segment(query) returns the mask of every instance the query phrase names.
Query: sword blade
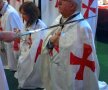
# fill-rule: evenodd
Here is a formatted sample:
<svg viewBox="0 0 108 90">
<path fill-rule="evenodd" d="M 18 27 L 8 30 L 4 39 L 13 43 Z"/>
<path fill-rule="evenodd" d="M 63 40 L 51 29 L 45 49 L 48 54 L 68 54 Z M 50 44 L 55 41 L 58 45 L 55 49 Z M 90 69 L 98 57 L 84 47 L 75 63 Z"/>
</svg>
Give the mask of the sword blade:
<svg viewBox="0 0 108 90">
<path fill-rule="evenodd" d="M 66 22 L 61 24 L 57 24 L 52 26 L 50 26 L 46 28 L 38 29 L 34 30 L 30 30 L 23 33 L 21 33 L 17 36 L 20 37 L 26 35 L 32 34 L 37 32 L 42 31 L 56 27 L 61 26 L 72 23 L 77 22 L 79 22 L 90 18 L 97 17 L 97 15 L 93 16 L 92 16 L 85 19 L 84 18 L 77 20 Z"/>
</svg>

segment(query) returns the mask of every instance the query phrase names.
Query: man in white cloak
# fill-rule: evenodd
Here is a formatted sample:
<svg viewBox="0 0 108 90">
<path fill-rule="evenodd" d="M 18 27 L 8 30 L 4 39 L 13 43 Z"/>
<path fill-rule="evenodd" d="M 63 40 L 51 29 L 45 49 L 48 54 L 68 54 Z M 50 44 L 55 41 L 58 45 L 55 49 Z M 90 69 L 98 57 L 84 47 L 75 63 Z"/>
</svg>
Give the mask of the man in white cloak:
<svg viewBox="0 0 108 90">
<path fill-rule="evenodd" d="M 0 0 L 0 7 L 1 21 L 2 31 L 6 30 L 7 31 L 20 32 L 20 29 L 21 31 L 23 27 L 23 23 L 19 14 L 11 5 L 6 2 L 5 2 L 2 0 Z M 17 68 L 17 61 L 19 54 L 19 45 L 20 41 L 18 40 L 13 41 L 15 42 L 9 43 L 5 43 L 6 47 L 4 48 L 6 48 L 6 52 L 7 58 L 9 69 L 14 70 L 18 69 Z"/>
<path fill-rule="evenodd" d="M 19 88 L 28 89 L 43 88 L 43 86 L 41 78 L 41 73 L 40 75 L 41 71 L 41 64 L 40 64 L 42 60 L 38 60 L 39 55 L 41 51 L 41 47 L 42 45 L 43 39 L 46 33 L 46 31 L 39 31 L 41 32 L 36 32 L 33 34 L 29 34 L 22 37 L 21 42 L 21 54 L 18 60 L 18 64 L 17 71 L 15 74 L 15 76 L 18 80 Z M 39 14 L 39 10 L 37 6 L 32 2 L 30 1 L 26 1 L 28 2 L 24 2 L 20 7 L 20 10 L 19 10 L 22 15 L 23 18 L 26 23 L 25 27 L 24 32 L 29 31 L 27 32 L 34 30 L 32 31 L 37 30 L 44 28 L 46 28 L 46 26 L 39 18 L 38 20 Z"/>
<path fill-rule="evenodd" d="M 78 20 L 72 23 L 56 27 L 50 30 L 43 44 L 43 48 L 42 53 L 43 57 L 42 68 L 42 76 L 44 84 L 44 86 L 46 89 L 47 90 L 99 90 L 98 82 L 99 70 L 99 66 L 98 62 L 95 48 L 93 35 L 92 30 L 90 26 L 86 20 L 82 18 L 84 18 L 80 12 L 80 0 L 59 0 L 58 5 L 58 9 L 61 14 L 55 21 L 54 24 L 66 23 L 67 22 L 76 20 Z M 84 20 L 79 20 L 82 19 Z"/>
<path fill-rule="evenodd" d="M 30 48 L 28 46 L 26 42 L 25 41 L 21 42 L 21 54 L 18 61 L 17 73 L 16 71 L 15 76 L 18 80 L 19 86 L 19 88 L 28 89 L 43 88 L 43 85 L 41 79 L 41 73 L 40 75 L 41 71 L 41 64 L 39 64 L 43 61 L 39 60 L 38 59 L 39 55 L 41 51 L 41 48 L 44 36 L 46 31 L 44 32 L 45 31 L 40 31 L 40 32 L 32 34 L 31 37 L 32 35 L 32 44 Z M 31 27 L 27 29 L 29 30 L 33 30 L 37 29 L 41 28 L 45 28 L 46 27 L 39 19 L 39 23 L 38 21 L 36 28 L 35 25 L 35 24 Z M 34 28 L 35 26 L 35 29 Z M 27 36 L 26 37 L 27 39 Z"/>
</svg>

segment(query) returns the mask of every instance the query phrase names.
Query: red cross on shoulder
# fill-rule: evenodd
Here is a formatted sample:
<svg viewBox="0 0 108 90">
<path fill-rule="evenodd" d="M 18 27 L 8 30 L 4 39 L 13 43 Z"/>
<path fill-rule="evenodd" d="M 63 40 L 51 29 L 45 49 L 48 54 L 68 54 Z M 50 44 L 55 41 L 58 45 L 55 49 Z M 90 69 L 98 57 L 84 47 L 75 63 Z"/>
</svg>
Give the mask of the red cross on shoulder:
<svg viewBox="0 0 108 90">
<path fill-rule="evenodd" d="M 91 71 L 95 72 L 95 62 L 91 60 L 88 59 L 89 55 L 92 53 L 92 49 L 90 45 L 86 44 L 84 44 L 83 51 L 83 56 L 84 57 L 80 58 L 76 56 L 71 52 L 70 55 L 70 64 L 73 65 L 80 65 L 80 68 L 76 75 L 75 79 L 79 80 L 83 80 L 83 76 L 85 67 L 89 67 L 87 68 L 91 69 Z"/>
</svg>

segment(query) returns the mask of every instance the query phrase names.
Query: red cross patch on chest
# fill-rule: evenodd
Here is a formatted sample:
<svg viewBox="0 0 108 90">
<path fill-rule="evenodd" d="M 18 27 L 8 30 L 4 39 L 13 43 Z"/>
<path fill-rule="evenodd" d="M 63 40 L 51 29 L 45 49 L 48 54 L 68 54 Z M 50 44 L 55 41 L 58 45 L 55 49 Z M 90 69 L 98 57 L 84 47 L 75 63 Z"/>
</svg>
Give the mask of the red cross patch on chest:
<svg viewBox="0 0 108 90">
<path fill-rule="evenodd" d="M 88 58 L 91 53 L 92 53 L 92 49 L 90 45 L 86 44 L 84 44 L 83 51 L 83 56 L 84 57 L 80 58 L 76 56 L 72 53 L 70 53 L 70 64 L 73 65 L 80 65 L 80 67 L 76 75 L 75 79 L 79 80 L 83 80 L 84 69 L 87 67 L 90 69 L 91 69 L 91 71 L 95 72 L 95 61 L 89 60 Z"/>
<path fill-rule="evenodd" d="M 3 31 L 1 24 L 1 20 L 0 23 L 0 31 Z"/>
</svg>

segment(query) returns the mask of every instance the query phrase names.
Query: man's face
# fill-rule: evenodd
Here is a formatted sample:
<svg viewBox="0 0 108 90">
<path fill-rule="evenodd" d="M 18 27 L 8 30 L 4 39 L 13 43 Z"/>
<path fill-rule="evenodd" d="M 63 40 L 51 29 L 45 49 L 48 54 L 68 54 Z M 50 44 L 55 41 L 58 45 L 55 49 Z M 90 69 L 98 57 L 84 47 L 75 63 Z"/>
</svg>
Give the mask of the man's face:
<svg viewBox="0 0 108 90">
<path fill-rule="evenodd" d="M 64 16 L 69 16 L 67 15 L 71 13 L 74 12 L 76 7 L 74 3 L 72 3 L 72 0 L 59 0 L 58 7 L 60 13 Z"/>
<path fill-rule="evenodd" d="M 64 12 L 66 10 L 70 8 L 68 8 L 69 6 L 69 1 L 67 0 L 59 0 L 59 1 L 58 5 L 59 9 L 60 12 Z"/>
</svg>

